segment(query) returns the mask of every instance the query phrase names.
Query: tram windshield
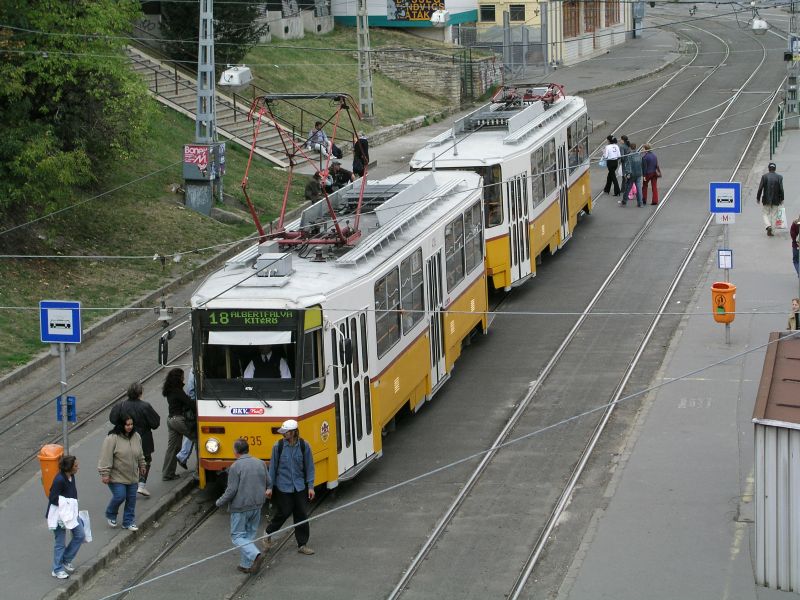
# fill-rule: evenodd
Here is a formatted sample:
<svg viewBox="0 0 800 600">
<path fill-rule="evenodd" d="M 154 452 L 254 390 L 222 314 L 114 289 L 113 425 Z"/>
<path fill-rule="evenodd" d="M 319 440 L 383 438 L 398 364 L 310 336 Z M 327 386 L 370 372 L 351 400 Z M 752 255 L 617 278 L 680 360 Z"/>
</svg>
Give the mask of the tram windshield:
<svg viewBox="0 0 800 600">
<path fill-rule="evenodd" d="M 195 338 L 194 343 L 199 397 L 219 400 L 252 398 L 261 400 L 274 399 L 291 399 L 308 396 L 321 390 L 324 384 L 321 344 L 321 318 L 318 311 L 266 310 L 195 310 Z M 314 315 L 313 322 L 309 324 L 309 315 Z M 303 319 L 304 312 L 309 314 Z"/>
</svg>

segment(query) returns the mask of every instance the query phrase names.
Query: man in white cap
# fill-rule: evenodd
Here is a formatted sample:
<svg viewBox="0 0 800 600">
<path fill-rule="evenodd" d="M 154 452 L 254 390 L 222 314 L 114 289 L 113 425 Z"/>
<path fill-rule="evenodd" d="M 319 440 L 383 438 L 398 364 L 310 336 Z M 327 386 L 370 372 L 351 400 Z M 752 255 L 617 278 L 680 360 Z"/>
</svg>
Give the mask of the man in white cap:
<svg viewBox="0 0 800 600">
<path fill-rule="evenodd" d="M 782 176 L 776 173 L 776 164 L 771 161 L 768 165 L 768 173 L 762 175 L 757 193 L 757 203 L 762 203 L 762 216 L 766 229 L 767 236 L 773 236 L 773 229 L 779 208 L 783 204 L 784 198 L 783 180 Z"/>
<path fill-rule="evenodd" d="M 275 512 L 266 529 L 266 534 L 270 535 L 280 529 L 291 513 L 295 525 L 294 532 L 298 547 L 298 553 L 310 555 L 315 553 L 307 544 L 310 533 L 310 527 L 306 521 L 308 504 L 315 496 L 314 487 L 315 473 L 313 456 L 309 444 L 299 436 L 298 422 L 290 419 L 285 421 L 277 431 L 283 435 L 283 439 L 277 441 L 273 447 L 269 469 L 269 485 L 266 491 L 266 497 L 275 503 Z M 265 550 L 271 546 L 273 540 L 269 537 L 265 543 Z"/>
</svg>

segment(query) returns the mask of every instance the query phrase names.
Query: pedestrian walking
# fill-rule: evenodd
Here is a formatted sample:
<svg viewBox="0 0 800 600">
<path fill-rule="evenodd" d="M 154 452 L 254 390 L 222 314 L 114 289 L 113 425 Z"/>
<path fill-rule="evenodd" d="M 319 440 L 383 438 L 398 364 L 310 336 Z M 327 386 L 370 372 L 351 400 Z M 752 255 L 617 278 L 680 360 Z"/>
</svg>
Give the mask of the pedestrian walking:
<svg viewBox="0 0 800 600">
<path fill-rule="evenodd" d="M 194 413 L 185 413 L 187 420 L 187 428 L 191 431 L 196 429 L 196 392 L 194 372 L 193 366 L 191 367 L 184 388 L 186 393 L 195 404 Z M 177 462 L 183 469 L 188 470 L 187 462 L 194 449 L 194 443 L 191 437 L 183 436 L 182 441 L 181 448 L 176 455 Z"/>
<path fill-rule="evenodd" d="M 224 494 L 215 502 L 218 508 L 229 502 L 230 520 L 230 534 L 232 543 L 240 549 L 240 565 L 236 568 L 243 573 L 257 573 L 263 557 L 254 543 L 261 518 L 261 508 L 265 501 L 266 492 L 270 484 L 268 470 L 263 461 L 249 455 L 249 444 L 245 439 L 239 438 L 233 444 L 235 460 L 229 469 L 227 485 Z"/>
<path fill-rule="evenodd" d="M 798 245 L 798 234 L 800 234 L 800 215 L 798 218 L 793 221 L 790 227 L 790 233 L 792 249 L 792 261 L 797 275 L 800 279 L 800 248 Z"/>
<path fill-rule="evenodd" d="M 51 575 L 59 579 L 65 579 L 76 570 L 73 562 L 85 538 L 84 527 L 78 515 L 78 497 L 75 476 L 79 468 L 79 463 L 76 457 L 72 455 L 63 455 L 59 460 L 59 472 L 54 478 L 50 488 L 48 508 L 46 515 L 49 529 L 53 531 L 54 537 L 54 551 Z M 71 535 L 70 543 L 65 546 L 67 529 Z"/>
<path fill-rule="evenodd" d="M 800 298 L 793 298 L 791 302 L 792 311 L 789 316 L 787 324 L 787 329 L 794 331 L 800 329 Z"/>
<path fill-rule="evenodd" d="M 631 185 L 631 180 L 625 175 L 629 170 L 627 157 L 632 153 L 631 145 L 629 138 L 625 135 L 620 136 L 621 143 L 618 144 L 620 151 L 620 165 L 623 178 L 622 183 L 622 194 L 623 204 L 627 198 Z"/>
<path fill-rule="evenodd" d="M 369 161 L 369 142 L 364 132 L 359 132 L 358 134 L 354 133 L 353 136 L 353 158 L 352 171 L 356 176 L 361 177 L 363 176 L 368 167 Z"/>
<path fill-rule="evenodd" d="M 647 187 L 649 182 L 652 189 L 652 205 L 657 205 L 659 201 L 659 196 L 657 183 L 657 179 L 661 177 L 661 172 L 657 157 L 649 144 L 643 144 L 642 149 L 643 190 L 642 195 L 643 203 L 647 205 Z"/>
<path fill-rule="evenodd" d="M 151 466 L 154 443 L 152 432 L 160 426 L 160 416 L 149 402 L 142 400 L 143 388 L 139 382 L 134 382 L 128 387 L 126 399 L 115 405 L 110 412 L 109 421 L 113 424 L 117 423 L 121 416 L 127 414 L 133 418 L 135 431 L 141 436 L 146 465 L 145 472 L 139 478 L 137 492 L 145 497 L 150 497 L 150 492 L 145 488 Z"/>
<path fill-rule="evenodd" d="M 294 532 L 299 554 L 311 555 L 315 553 L 307 544 L 310 534 L 310 529 L 307 519 L 308 503 L 314 499 L 315 494 L 314 489 L 315 471 L 313 458 L 309 443 L 299 437 L 298 423 L 291 419 L 284 421 L 278 432 L 283 435 L 283 439 L 277 441 L 273 446 L 269 468 L 269 482 L 266 492 L 266 497 L 275 503 L 275 512 L 265 531 L 269 535 L 280 529 L 291 513 L 295 525 Z M 265 544 L 265 550 L 271 546 L 272 541 L 269 537 Z"/>
<path fill-rule="evenodd" d="M 626 190 L 619 204 L 625 205 L 629 195 L 635 195 L 636 200 L 639 207 L 644 205 L 642 188 L 643 184 L 643 175 L 642 154 L 637 151 L 637 145 L 631 142 L 629 147 L 631 152 L 626 156 L 626 169 L 625 173 L 626 185 Z M 634 194 L 630 194 L 633 190 L 634 185 L 636 189 Z"/>
<path fill-rule="evenodd" d="M 135 431 L 133 417 L 123 413 L 103 442 L 98 463 L 98 469 L 102 482 L 108 486 L 112 496 L 104 514 L 110 527 L 117 527 L 119 507 L 124 503 L 122 528 L 132 531 L 138 531 L 135 519 L 135 511 L 139 476 L 145 472 L 146 468 L 141 436 Z"/>
<path fill-rule="evenodd" d="M 615 138 L 610 135 L 607 138 L 608 144 L 605 146 L 602 157 L 606 162 L 608 173 L 606 183 L 604 189 L 604 193 L 610 193 L 612 185 L 614 189 L 614 196 L 620 196 L 620 186 L 617 178 L 616 171 L 619 165 L 620 153 L 620 149 Z"/>
<path fill-rule="evenodd" d="M 162 389 L 162 395 L 167 399 L 168 407 L 168 441 L 162 471 L 162 481 L 169 481 L 179 478 L 176 472 L 177 464 L 177 454 L 181 446 L 182 438 L 187 437 L 194 441 L 196 437 L 196 432 L 189 429 L 188 424 L 195 409 L 195 404 L 184 390 L 184 371 L 180 368 L 173 368 L 167 374 Z"/>
<path fill-rule="evenodd" d="M 766 229 L 767 236 L 773 236 L 773 228 L 780 207 L 783 203 L 784 199 L 783 177 L 776 173 L 776 165 L 773 161 L 768 164 L 768 172 L 762 175 L 757 192 L 757 203 L 762 203 L 762 216 Z"/>
</svg>

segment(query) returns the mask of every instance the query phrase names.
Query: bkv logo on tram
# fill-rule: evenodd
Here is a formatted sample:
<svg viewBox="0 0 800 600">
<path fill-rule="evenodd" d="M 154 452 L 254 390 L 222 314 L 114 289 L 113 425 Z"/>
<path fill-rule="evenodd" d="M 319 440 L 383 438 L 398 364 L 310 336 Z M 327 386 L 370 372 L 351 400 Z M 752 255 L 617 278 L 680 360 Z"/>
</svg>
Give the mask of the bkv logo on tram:
<svg viewBox="0 0 800 600">
<path fill-rule="evenodd" d="M 265 409 L 261 407 L 254 407 L 250 408 L 231 408 L 229 412 L 233 415 L 262 415 L 265 413 Z"/>
</svg>

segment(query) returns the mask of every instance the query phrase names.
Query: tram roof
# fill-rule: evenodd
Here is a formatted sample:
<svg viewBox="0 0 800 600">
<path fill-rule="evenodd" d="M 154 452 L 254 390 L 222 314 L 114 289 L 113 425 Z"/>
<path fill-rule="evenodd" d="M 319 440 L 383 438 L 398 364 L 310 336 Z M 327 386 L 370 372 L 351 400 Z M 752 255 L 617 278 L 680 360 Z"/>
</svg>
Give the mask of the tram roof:
<svg viewBox="0 0 800 600">
<path fill-rule="evenodd" d="M 426 145 L 415 153 L 410 162 L 411 169 L 452 168 L 465 167 L 469 165 L 489 165 L 503 163 L 505 159 L 529 150 L 551 136 L 565 121 L 575 117 L 586 107 L 584 99 L 577 96 L 566 96 L 549 105 L 539 100 L 511 107 L 501 103 L 490 102 L 456 121 L 452 128 L 429 140 Z"/>
<path fill-rule="evenodd" d="M 363 235 L 353 247 L 320 246 L 323 260 L 316 261 L 316 248 L 286 249 L 274 241 L 255 244 L 228 261 L 225 267 L 208 276 L 192 296 L 192 308 L 271 308 L 296 309 L 319 304 L 328 296 L 351 285 L 373 271 L 380 270 L 397 254 L 415 249 L 419 239 L 440 221 L 463 211 L 481 198 L 480 176 L 470 172 L 440 171 L 397 174 L 381 180 L 369 180 L 365 187 L 360 227 Z M 326 204 L 324 199 L 304 210 L 301 218 L 286 226 L 289 231 L 312 227 L 330 227 L 329 216 L 324 210 Z M 357 202 L 361 184 L 359 180 L 328 197 L 337 209 L 337 216 L 342 226 L 353 220 L 345 209 Z"/>
</svg>

